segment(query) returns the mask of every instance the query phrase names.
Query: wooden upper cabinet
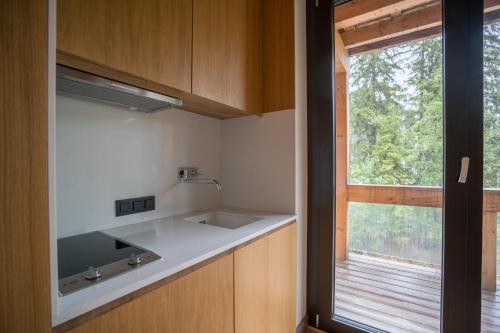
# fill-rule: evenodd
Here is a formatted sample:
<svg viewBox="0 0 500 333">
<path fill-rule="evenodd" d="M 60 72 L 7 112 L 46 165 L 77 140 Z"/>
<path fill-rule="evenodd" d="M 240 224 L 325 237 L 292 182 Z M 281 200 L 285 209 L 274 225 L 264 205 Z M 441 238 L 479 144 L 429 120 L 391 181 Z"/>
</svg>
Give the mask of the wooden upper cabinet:
<svg viewBox="0 0 500 333">
<path fill-rule="evenodd" d="M 182 99 L 186 110 L 222 119 L 294 108 L 294 0 L 151 0 L 145 1 L 123 0 L 58 0 L 57 5 L 57 59 L 58 63 L 122 82 Z"/>
<path fill-rule="evenodd" d="M 295 36 L 294 27 L 294 0 L 265 0 L 263 8 L 263 76 L 262 80 L 263 98 L 263 112 L 270 112 L 291 109 L 295 108 L 295 54 L 294 40 Z"/>
<path fill-rule="evenodd" d="M 193 63 L 192 90 L 193 94 L 237 108 L 241 110 L 257 114 L 261 114 L 262 68 L 262 2 L 254 0 L 193 0 Z"/>
<path fill-rule="evenodd" d="M 192 0 L 150 0 L 146 1 L 124 0 L 59 0 L 57 4 L 57 49 L 103 65 L 187 92 L 191 90 Z"/>
</svg>

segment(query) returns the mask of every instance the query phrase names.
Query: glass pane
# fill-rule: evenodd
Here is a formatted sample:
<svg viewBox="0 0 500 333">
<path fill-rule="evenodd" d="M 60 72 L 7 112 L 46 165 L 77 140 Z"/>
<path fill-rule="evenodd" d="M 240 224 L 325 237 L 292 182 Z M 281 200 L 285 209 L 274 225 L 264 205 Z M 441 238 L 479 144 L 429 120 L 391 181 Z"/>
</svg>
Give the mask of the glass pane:
<svg viewBox="0 0 500 333">
<path fill-rule="evenodd" d="M 336 154 L 335 275 L 333 316 L 335 320 L 366 329 L 393 332 L 439 332 L 441 299 L 443 145 L 442 54 L 440 16 L 442 3 L 434 2 L 409 8 L 409 2 L 400 2 L 396 10 L 384 7 L 383 1 L 375 0 L 380 2 L 380 10 L 375 13 L 358 13 L 356 17 L 346 18 L 356 6 L 354 2 L 335 7 L 336 50 Z M 424 27 L 423 20 L 412 20 L 418 16 L 429 20 Z"/>
<path fill-rule="evenodd" d="M 442 250 L 442 226 L 441 221 L 442 215 L 441 208 L 406 206 L 399 205 L 377 204 L 350 202 L 349 207 L 349 231 L 348 235 L 349 253 L 384 258 L 394 258 L 403 262 L 418 264 L 428 267 L 439 268 Z"/>
<path fill-rule="evenodd" d="M 482 303 L 482 332 L 500 332 L 500 292 L 499 288 L 500 260 L 499 254 L 500 248 L 500 236 L 497 232 L 500 221 L 500 112 L 500 33 L 499 10 L 493 11 L 485 7 L 484 44 L 484 173 L 484 194 L 483 199 L 484 203 L 483 222 L 483 261 L 482 284 L 483 288 Z"/>
</svg>

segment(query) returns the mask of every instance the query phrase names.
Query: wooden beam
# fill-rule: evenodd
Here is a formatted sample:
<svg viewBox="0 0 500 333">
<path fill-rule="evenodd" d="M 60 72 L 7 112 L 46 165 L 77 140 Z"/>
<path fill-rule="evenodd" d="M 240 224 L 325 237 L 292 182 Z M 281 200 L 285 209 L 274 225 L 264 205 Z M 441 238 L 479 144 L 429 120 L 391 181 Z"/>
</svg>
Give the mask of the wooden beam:
<svg viewBox="0 0 500 333">
<path fill-rule="evenodd" d="M 337 29 L 341 29 L 359 24 L 365 22 L 371 21 L 381 17 L 392 15 L 410 8 L 422 5 L 430 2 L 433 0 L 380 0 L 376 1 L 372 0 L 354 0 L 335 8 L 335 25 Z"/>
<path fill-rule="evenodd" d="M 483 204 L 483 211 L 486 212 L 500 212 L 500 190 L 486 189 L 485 191 L 484 189 Z"/>
<path fill-rule="evenodd" d="M 497 247 L 496 243 L 497 235 L 497 213 L 491 212 L 483 212 L 483 245 L 482 249 L 483 253 L 482 258 L 482 284 L 484 289 L 491 290 L 496 290 L 496 253 Z"/>
<path fill-rule="evenodd" d="M 338 73 L 344 73 L 349 71 L 350 64 L 349 53 L 347 49 L 346 49 L 340 36 L 337 30 L 333 30 L 335 31 L 334 35 L 335 45 L 335 72 Z"/>
<path fill-rule="evenodd" d="M 439 3 L 419 10 L 411 12 L 391 18 L 387 20 L 372 24 L 352 30 L 346 31 L 340 33 L 343 40 L 344 44 L 348 49 L 375 42 L 385 39 L 391 38 L 422 30 L 441 25 L 442 17 L 441 3 Z"/>
<path fill-rule="evenodd" d="M 335 224 L 336 228 L 335 241 L 335 256 L 337 260 L 346 260 L 348 251 L 347 237 L 348 223 L 347 178 L 347 127 L 348 79 L 348 75 L 345 71 L 344 73 L 337 73 L 335 84 L 336 94 L 335 98 L 336 104 L 335 110 L 336 118 L 336 207 Z"/>
<path fill-rule="evenodd" d="M 352 202 L 380 203 L 383 204 L 408 205 L 426 207 L 442 207 L 442 188 L 436 187 L 421 187 L 399 186 L 371 185 L 348 185 L 348 200 Z"/>
<path fill-rule="evenodd" d="M 435 3 L 422 9 L 408 12 L 377 23 L 370 24 L 356 29 L 341 32 L 340 34 L 346 48 L 351 49 L 356 48 L 349 54 L 357 54 L 377 49 L 396 45 L 420 39 L 437 35 L 441 33 L 442 17 L 442 7 L 440 2 Z M 500 11 L 500 0 L 485 0 L 485 22 L 490 22 L 498 19 Z M 366 48 L 361 47 L 366 45 Z"/>
<path fill-rule="evenodd" d="M 362 45 L 348 50 L 349 56 L 358 55 L 373 51 L 391 47 L 417 41 L 424 39 L 433 37 L 438 36 L 442 34 L 442 26 L 437 26 L 426 29 L 395 37 L 378 41 L 373 43 Z"/>
<path fill-rule="evenodd" d="M 378 185 L 347 185 L 348 201 L 355 202 L 375 203 L 429 207 L 442 207 L 442 188 L 438 187 L 402 186 Z M 494 189 L 484 189 L 483 212 L 489 212 L 496 213 L 500 212 L 500 190 Z"/>
<path fill-rule="evenodd" d="M 500 0 L 484 0 L 484 12 L 487 13 L 495 11 L 500 10 Z"/>
<path fill-rule="evenodd" d="M 348 50 L 349 56 L 357 55 L 377 50 L 395 46 L 437 36 L 442 35 L 442 25 L 433 27 L 413 32 L 403 35 L 386 39 L 352 48 Z M 500 0 L 489 0 L 488 6 L 490 6 L 485 12 L 484 20 L 485 24 L 500 20 L 500 5 Z M 498 2 L 499 5 L 496 5 L 492 2 Z M 489 9 L 496 9 L 493 11 Z"/>
</svg>

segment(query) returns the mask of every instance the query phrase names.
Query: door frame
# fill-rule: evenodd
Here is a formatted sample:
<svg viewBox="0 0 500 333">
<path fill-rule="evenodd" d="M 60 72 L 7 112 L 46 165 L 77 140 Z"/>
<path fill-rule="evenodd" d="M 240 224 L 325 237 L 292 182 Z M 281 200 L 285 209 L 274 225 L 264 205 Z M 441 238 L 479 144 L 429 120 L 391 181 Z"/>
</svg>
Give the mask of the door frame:
<svg viewBox="0 0 500 333">
<path fill-rule="evenodd" d="M 455 0 L 443 0 L 443 62 L 444 142 L 443 243 L 441 332 L 459 333 L 479 332 L 481 323 L 482 202 L 483 194 L 483 60 L 482 50 L 483 20 L 483 1 Z M 334 295 L 334 279 L 333 268 L 335 229 L 334 219 L 335 195 L 335 128 L 334 51 L 332 17 L 332 5 L 338 1 L 320 0 L 308 0 L 306 4 L 307 18 L 307 48 L 308 180 L 307 311 L 310 325 L 331 332 L 347 333 L 368 331 L 369 327 L 361 325 L 351 326 L 349 321 L 341 321 L 332 318 Z M 471 160 L 466 184 L 457 183 L 462 156 L 469 156 Z"/>
</svg>

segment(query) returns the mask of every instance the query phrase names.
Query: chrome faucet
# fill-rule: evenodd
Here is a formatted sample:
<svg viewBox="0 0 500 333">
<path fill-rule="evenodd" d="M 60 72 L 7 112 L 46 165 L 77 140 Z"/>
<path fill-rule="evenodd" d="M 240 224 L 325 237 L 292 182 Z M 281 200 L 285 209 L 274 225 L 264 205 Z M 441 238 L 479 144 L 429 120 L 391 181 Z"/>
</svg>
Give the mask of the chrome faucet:
<svg viewBox="0 0 500 333">
<path fill-rule="evenodd" d="M 203 174 L 198 172 L 198 168 L 196 167 L 179 167 L 178 170 L 177 177 L 178 175 L 178 180 L 187 183 L 215 184 L 213 185 L 215 185 L 218 192 L 222 191 L 222 185 L 215 179 L 201 179 L 197 178 L 198 176 Z"/>
</svg>

